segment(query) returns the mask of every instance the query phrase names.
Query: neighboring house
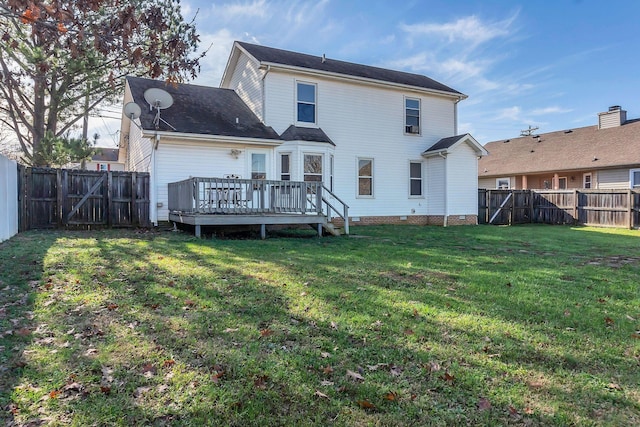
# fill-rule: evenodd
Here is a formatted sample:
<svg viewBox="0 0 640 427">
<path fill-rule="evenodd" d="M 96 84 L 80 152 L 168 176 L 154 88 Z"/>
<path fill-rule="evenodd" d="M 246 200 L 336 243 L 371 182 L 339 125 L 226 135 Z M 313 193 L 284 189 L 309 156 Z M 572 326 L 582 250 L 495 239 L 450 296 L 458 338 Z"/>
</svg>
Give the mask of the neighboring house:
<svg viewBox="0 0 640 427">
<path fill-rule="evenodd" d="M 424 76 L 351 63 L 235 41 L 219 88 L 173 83 L 127 77 L 124 103 L 135 102 L 143 111 L 134 124 L 123 114 L 121 148 L 126 155 L 126 170 L 151 172 L 151 218 L 154 223 L 168 220 L 168 184 L 192 177 L 227 177 L 292 181 L 320 181 L 350 207 L 349 212 L 352 223 L 476 224 L 477 220 L 477 159 L 487 152 L 471 135 L 457 135 L 457 103 L 466 98 L 464 94 Z M 161 120 L 154 121 L 155 115 L 143 95 L 150 88 L 162 88 L 174 99 L 171 107 L 161 110 Z"/>
<path fill-rule="evenodd" d="M 98 147 L 96 152 L 90 161 L 87 161 L 85 166 L 86 170 L 109 171 L 125 171 L 124 159 L 120 160 L 120 150 L 117 148 L 106 148 Z"/>
<path fill-rule="evenodd" d="M 479 161 L 479 188 L 542 189 L 619 189 L 640 188 L 640 119 L 626 120 L 626 112 L 617 106 L 613 106 L 606 112 L 598 113 L 598 125 L 521 137 L 487 143 L 485 147 L 490 154 Z"/>
</svg>

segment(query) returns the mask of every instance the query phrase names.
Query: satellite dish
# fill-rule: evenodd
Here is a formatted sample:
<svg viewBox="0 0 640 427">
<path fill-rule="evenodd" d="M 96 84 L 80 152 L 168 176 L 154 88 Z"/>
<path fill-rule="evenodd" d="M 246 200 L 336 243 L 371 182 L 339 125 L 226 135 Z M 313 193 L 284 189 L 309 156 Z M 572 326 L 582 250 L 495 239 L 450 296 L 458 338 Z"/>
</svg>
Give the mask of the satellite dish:
<svg viewBox="0 0 640 427">
<path fill-rule="evenodd" d="M 124 112 L 125 116 L 129 118 L 130 120 L 134 120 L 139 118 L 141 114 L 141 109 L 139 105 L 138 105 L 134 102 L 128 102 L 124 107 Z"/>
<path fill-rule="evenodd" d="M 144 96 L 145 100 L 149 103 L 150 107 L 155 108 L 159 110 L 169 108 L 173 103 L 173 99 L 171 95 L 166 91 L 162 89 L 158 88 L 149 88 L 144 92 Z"/>
</svg>

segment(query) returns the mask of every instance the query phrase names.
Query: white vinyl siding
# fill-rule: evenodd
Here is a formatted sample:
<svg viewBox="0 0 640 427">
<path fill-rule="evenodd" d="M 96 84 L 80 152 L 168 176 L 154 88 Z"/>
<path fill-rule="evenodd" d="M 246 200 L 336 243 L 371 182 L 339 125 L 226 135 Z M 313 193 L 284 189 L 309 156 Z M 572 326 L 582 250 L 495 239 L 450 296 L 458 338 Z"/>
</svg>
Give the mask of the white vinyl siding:
<svg viewBox="0 0 640 427">
<path fill-rule="evenodd" d="M 447 198 L 447 209 L 448 215 L 477 215 L 478 205 L 477 176 L 478 164 L 476 152 L 466 143 L 460 145 L 446 157 L 447 165 L 446 169 L 447 177 L 447 186 L 446 190 Z"/>
<path fill-rule="evenodd" d="M 411 95 L 403 90 L 316 76 L 313 80 L 318 85 L 317 98 L 317 125 L 335 142 L 335 147 L 325 144 L 334 150 L 334 193 L 349 205 L 349 211 L 351 216 L 363 216 L 426 215 L 429 202 L 420 198 L 407 197 L 408 162 L 421 158 L 422 152 L 444 137 L 455 135 L 454 99 L 417 92 Z M 265 77 L 266 123 L 280 133 L 296 122 L 295 105 L 295 81 L 308 81 L 308 77 L 273 68 Z M 357 196 L 357 157 L 375 158 L 375 199 Z M 423 121 L 420 135 L 405 135 L 403 131 L 405 110 L 404 98 L 408 96 L 419 99 Z M 292 180 L 302 180 L 302 168 L 292 171 Z M 424 196 L 428 199 L 427 166 L 425 161 Z M 294 151 L 292 162 L 294 169 L 303 163 Z M 290 142 L 285 142 L 280 149 L 290 151 Z M 325 162 L 325 174 L 329 168 Z"/>
<path fill-rule="evenodd" d="M 426 166 L 426 176 L 427 180 L 426 184 L 427 210 L 427 215 L 444 215 L 445 207 L 445 193 L 446 189 L 445 168 L 445 160 L 440 157 L 431 157 L 427 159 Z"/>
<path fill-rule="evenodd" d="M 257 64 L 252 61 L 243 53 L 239 57 L 237 66 L 231 78 L 230 84 L 228 88 L 234 90 L 258 118 L 264 120 L 263 107 L 262 78 L 265 73 L 258 68 Z"/>
</svg>

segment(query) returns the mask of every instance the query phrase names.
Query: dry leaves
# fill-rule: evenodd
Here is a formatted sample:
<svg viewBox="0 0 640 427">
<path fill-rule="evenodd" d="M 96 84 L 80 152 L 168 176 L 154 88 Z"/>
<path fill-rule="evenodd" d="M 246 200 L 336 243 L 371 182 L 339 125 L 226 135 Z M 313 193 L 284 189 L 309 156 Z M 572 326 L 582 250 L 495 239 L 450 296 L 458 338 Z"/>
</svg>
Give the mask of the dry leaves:
<svg viewBox="0 0 640 427">
<path fill-rule="evenodd" d="M 346 374 L 347 377 L 357 381 L 364 381 L 364 377 L 358 373 L 347 369 Z"/>
<path fill-rule="evenodd" d="M 483 411 L 491 409 L 492 406 L 489 400 L 485 398 L 480 398 L 478 402 L 478 409 L 481 411 Z"/>
<path fill-rule="evenodd" d="M 371 403 L 367 400 L 365 399 L 363 400 L 358 400 L 357 403 L 361 408 L 366 409 L 373 409 L 377 408 Z"/>
<path fill-rule="evenodd" d="M 314 394 L 314 396 L 316 396 L 322 398 L 329 399 L 329 396 L 317 390 L 316 390 Z"/>
</svg>

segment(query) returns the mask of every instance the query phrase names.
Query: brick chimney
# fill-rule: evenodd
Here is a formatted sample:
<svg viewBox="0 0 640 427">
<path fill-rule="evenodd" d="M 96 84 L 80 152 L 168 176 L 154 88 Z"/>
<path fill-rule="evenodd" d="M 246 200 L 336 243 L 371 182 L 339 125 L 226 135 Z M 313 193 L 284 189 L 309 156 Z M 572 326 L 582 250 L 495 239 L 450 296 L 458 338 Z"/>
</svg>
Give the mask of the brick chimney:
<svg viewBox="0 0 640 427">
<path fill-rule="evenodd" d="M 603 129 L 621 126 L 623 124 L 626 122 L 626 111 L 621 109 L 618 105 L 609 107 L 608 111 L 604 112 L 598 113 L 599 122 L 598 125 L 598 129 Z"/>
</svg>

